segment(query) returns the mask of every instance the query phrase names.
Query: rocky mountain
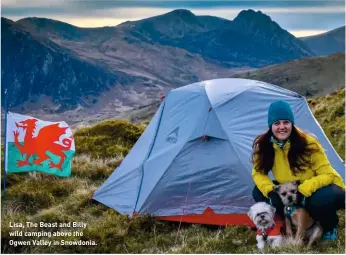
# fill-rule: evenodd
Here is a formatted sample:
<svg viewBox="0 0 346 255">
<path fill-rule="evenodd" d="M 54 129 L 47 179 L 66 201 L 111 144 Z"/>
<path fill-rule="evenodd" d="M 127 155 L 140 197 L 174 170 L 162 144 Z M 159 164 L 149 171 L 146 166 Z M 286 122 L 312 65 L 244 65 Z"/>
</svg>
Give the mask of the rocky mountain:
<svg viewBox="0 0 346 255">
<path fill-rule="evenodd" d="M 342 27 L 335 29 L 325 33 L 313 36 L 304 37 L 298 38 L 300 39 L 306 43 L 313 52 L 317 55 L 327 55 L 338 52 L 345 52 L 345 26 L 342 26 Z"/>
<path fill-rule="evenodd" d="M 314 57 L 289 61 L 282 64 L 270 66 L 253 71 L 234 75 L 233 78 L 243 78 L 263 81 L 266 82 L 277 85 L 296 92 L 304 96 L 310 97 L 321 96 L 331 93 L 338 89 L 344 88 L 345 84 L 345 53 L 336 53 L 328 56 Z"/>
<path fill-rule="evenodd" d="M 167 45 L 187 50 L 191 52 L 199 54 L 222 65 L 227 67 L 246 66 L 259 67 L 275 63 L 280 63 L 288 60 L 315 55 L 305 44 L 283 29 L 268 16 L 259 11 L 248 10 L 240 12 L 238 16 L 232 21 L 222 19 L 203 16 L 196 16 L 192 12 L 185 10 L 177 10 L 167 14 L 158 16 L 152 18 L 134 22 L 129 22 L 120 26 L 122 30 L 139 40 L 154 44 Z"/>
<path fill-rule="evenodd" d="M 2 54 L 2 87 L 7 89 L 8 97 L 8 104 L 12 106 L 20 105 L 24 102 L 29 101 L 35 103 L 40 95 L 44 95 L 51 98 L 54 103 L 72 107 L 80 104 L 84 106 L 87 102 L 86 98 L 97 98 L 101 91 L 107 90 L 116 84 L 124 85 L 134 83 L 137 79 L 145 83 L 144 77 L 132 77 L 121 72 L 115 70 L 111 72 L 106 69 L 100 67 L 83 60 L 77 56 L 69 49 L 62 47 L 46 37 L 41 37 L 24 30 L 22 24 L 18 24 L 6 19 L 2 19 L 1 25 L 2 33 L 1 42 L 2 52 L 7 54 Z M 2 96 L 4 96 L 4 90 L 2 90 Z"/>
<path fill-rule="evenodd" d="M 314 55 L 308 46 L 284 30 L 267 15 L 250 10 L 242 11 L 233 21 L 209 16 L 197 16 L 187 10 L 176 10 L 165 14 L 137 21 L 123 23 L 114 27 L 90 28 L 79 28 L 63 22 L 40 18 L 27 18 L 14 22 L 2 18 L 2 51 L 9 54 L 2 54 L 2 81 L 7 89 L 12 106 L 17 107 L 20 112 L 44 110 L 50 112 L 89 108 L 88 114 L 104 114 L 120 112 L 147 104 L 159 98 L 161 93 L 176 87 L 202 80 L 227 77 L 243 71 Z"/>
</svg>

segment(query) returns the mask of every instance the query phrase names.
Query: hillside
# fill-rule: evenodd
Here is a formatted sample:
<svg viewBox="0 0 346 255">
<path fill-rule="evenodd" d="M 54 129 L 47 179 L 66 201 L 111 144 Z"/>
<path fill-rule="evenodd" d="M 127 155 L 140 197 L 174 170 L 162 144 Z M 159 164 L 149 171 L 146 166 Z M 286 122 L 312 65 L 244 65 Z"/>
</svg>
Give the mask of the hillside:
<svg viewBox="0 0 346 255">
<path fill-rule="evenodd" d="M 242 78 L 258 80 L 281 86 L 299 93 L 309 98 L 313 98 L 317 96 L 332 93 L 336 90 L 344 87 L 345 81 L 345 61 L 345 54 L 338 53 L 325 57 L 317 57 L 306 59 L 302 59 L 285 63 L 279 65 L 275 65 L 253 71 L 245 72 L 234 75 L 233 78 Z M 117 116 L 107 116 L 102 119 L 125 119 L 132 122 L 138 123 L 152 117 L 158 108 L 160 101 L 156 100 L 154 103 L 124 111 Z M 83 125 L 89 125 L 98 121 L 96 119 L 84 119 L 82 122 Z"/>
<path fill-rule="evenodd" d="M 40 97 L 45 96 L 52 99 L 52 103 L 56 105 L 58 111 L 62 111 L 58 105 L 62 105 L 66 108 L 73 108 L 79 105 L 85 105 L 92 104 L 91 101 L 99 96 L 101 91 L 109 90 L 109 87 L 117 84 L 124 85 L 132 83 L 136 80 L 135 76 L 126 76 L 122 73 L 117 71 L 110 71 L 103 69 L 96 65 L 79 58 L 69 50 L 55 43 L 47 37 L 41 37 L 34 35 L 23 29 L 23 26 L 2 18 L 1 27 L 1 50 L 7 53 L 1 55 L 2 68 L 1 79 L 3 85 L 1 92 L 4 97 L 4 88 L 7 88 L 8 97 L 8 104 L 11 106 L 23 105 L 23 102 L 38 103 L 38 108 L 47 106 L 38 101 Z M 143 83 L 145 79 L 136 77 Z"/>
<path fill-rule="evenodd" d="M 244 226 L 210 227 L 197 224 L 183 224 L 157 221 L 150 217 L 144 216 L 136 217 L 131 220 L 126 216 L 122 215 L 103 205 L 89 199 L 93 193 L 116 168 L 143 131 L 146 123 L 136 125 L 123 121 L 105 121 L 91 127 L 77 130 L 74 134 L 77 147 L 77 154 L 73 161 L 72 177 L 63 179 L 39 173 L 7 174 L 7 199 L 2 201 L 2 225 L 1 234 L 2 242 L 1 253 L 8 253 L 258 253 L 256 247 L 255 232 Z M 38 239 L 47 240 L 74 240 L 95 241 L 97 246 L 78 246 L 74 245 L 46 246 L 23 245 L 9 246 L 9 240 L 28 240 L 28 237 L 9 237 L 10 222 L 82 222 L 87 223 L 87 228 L 78 230 L 83 232 L 83 237 L 43 237 Z M 310 107 L 341 157 L 344 159 L 345 137 L 345 90 L 343 89 L 329 95 L 309 100 Z M 265 250 L 266 253 L 334 253 L 343 254 L 345 249 L 345 217 L 344 212 L 339 212 L 340 221 L 337 240 L 327 245 L 316 246 L 312 248 L 289 246 L 278 249 Z M 71 228 L 57 228 L 48 226 L 43 228 L 29 227 L 26 231 L 71 231 Z"/>
<path fill-rule="evenodd" d="M 322 34 L 311 36 L 298 38 L 301 40 L 306 43 L 313 52 L 319 56 L 332 54 L 338 52 L 345 52 L 345 26 L 338 28 L 327 32 Z"/>
<path fill-rule="evenodd" d="M 345 89 L 342 89 L 326 96 L 308 100 L 309 105 L 314 115 L 318 121 L 321 125 L 325 133 L 340 156 L 345 162 L 345 97 Z"/>
<path fill-rule="evenodd" d="M 277 85 L 296 92 L 304 96 L 308 97 L 325 95 L 333 92 L 337 89 L 343 88 L 345 85 L 345 53 L 338 53 L 323 57 L 315 57 L 289 61 L 283 64 L 270 66 L 253 71 L 234 75 L 232 78 L 243 78 L 257 80 Z"/>
<path fill-rule="evenodd" d="M 156 100 L 162 92 L 198 81 L 211 79 L 228 77 L 238 72 L 314 55 L 307 45 L 283 29 L 265 13 L 248 10 L 241 11 L 234 20 L 230 20 L 206 16 L 198 16 L 187 10 L 178 9 L 165 14 L 137 21 L 123 23 L 115 27 L 82 28 L 52 19 L 28 17 L 15 22 L 2 18 L 2 51 L 9 53 L 2 56 L 3 67 L 2 78 L 4 86 L 11 96 L 11 105 L 17 112 L 24 113 L 36 112 L 49 114 L 74 109 L 84 109 L 83 115 L 80 111 L 77 115 L 90 116 L 96 112 L 107 115 L 111 113 L 117 115 L 125 110 L 144 105 Z M 64 115 L 68 119 L 70 112 Z"/>
</svg>

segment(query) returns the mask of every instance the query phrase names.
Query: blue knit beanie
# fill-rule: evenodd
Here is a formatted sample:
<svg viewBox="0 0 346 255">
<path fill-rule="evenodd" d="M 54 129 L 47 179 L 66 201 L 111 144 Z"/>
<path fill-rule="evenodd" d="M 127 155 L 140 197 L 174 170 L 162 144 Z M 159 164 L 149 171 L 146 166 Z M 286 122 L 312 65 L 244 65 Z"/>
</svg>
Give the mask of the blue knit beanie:
<svg viewBox="0 0 346 255">
<path fill-rule="evenodd" d="M 281 100 L 279 101 L 273 102 L 270 106 L 268 112 L 268 127 L 271 127 L 272 124 L 278 120 L 289 120 L 293 125 L 294 123 L 294 116 L 290 106 L 287 102 Z"/>
</svg>

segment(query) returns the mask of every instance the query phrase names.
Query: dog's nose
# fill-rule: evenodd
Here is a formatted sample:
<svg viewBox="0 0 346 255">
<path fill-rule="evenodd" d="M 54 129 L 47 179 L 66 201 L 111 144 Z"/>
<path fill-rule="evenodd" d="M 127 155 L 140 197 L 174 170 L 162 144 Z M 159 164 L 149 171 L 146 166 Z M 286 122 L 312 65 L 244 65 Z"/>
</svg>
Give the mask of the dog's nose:
<svg viewBox="0 0 346 255">
<path fill-rule="evenodd" d="M 263 215 L 261 215 L 261 218 L 264 219 L 266 217 Z"/>
<path fill-rule="evenodd" d="M 288 199 L 289 202 L 292 202 L 292 196 L 289 196 Z"/>
</svg>

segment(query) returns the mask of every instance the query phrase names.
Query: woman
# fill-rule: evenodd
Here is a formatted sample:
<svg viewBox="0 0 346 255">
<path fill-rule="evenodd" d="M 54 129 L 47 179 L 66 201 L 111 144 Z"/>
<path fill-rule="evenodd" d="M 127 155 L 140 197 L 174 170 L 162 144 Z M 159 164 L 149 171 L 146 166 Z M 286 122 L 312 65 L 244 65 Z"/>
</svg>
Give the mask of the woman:
<svg viewBox="0 0 346 255">
<path fill-rule="evenodd" d="M 308 134 L 304 133 L 294 126 L 294 116 L 290 106 L 286 101 L 277 101 L 270 105 L 268 113 L 268 124 L 269 130 L 256 138 L 253 144 L 253 153 L 252 158 L 254 166 L 252 172 L 252 176 L 256 185 L 253 191 L 253 197 L 256 202 L 260 202 L 264 201 L 276 207 L 279 216 L 284 219 L 283 205 L 279 195 L 273 191 L 276 184 L 290 182 L 298 179 L 301 183 L 298 188 L 298 201 L 310 214 L 314 220 L 319 221 L 324 231 L 322 240 L 335 240 L 337 235 L 338 217 L 336 213 L 339 209 L 345 208 L 345 188 L 344 183 L 340 175 L 332 168 L 324 151 L 317 139 Z M 271 170 L 276 181 L 273 182 L 268 176 L 269 171 Z"/>
</svg>

